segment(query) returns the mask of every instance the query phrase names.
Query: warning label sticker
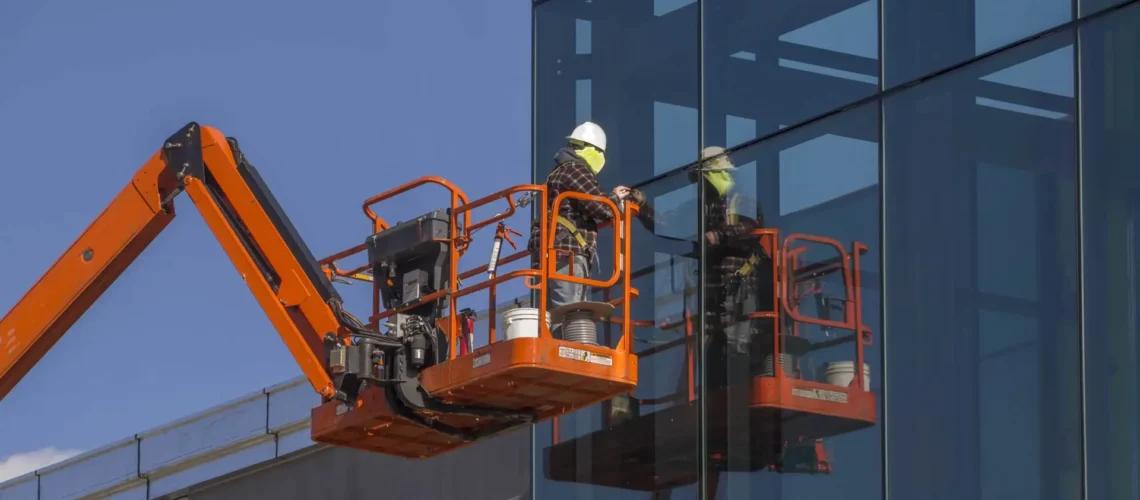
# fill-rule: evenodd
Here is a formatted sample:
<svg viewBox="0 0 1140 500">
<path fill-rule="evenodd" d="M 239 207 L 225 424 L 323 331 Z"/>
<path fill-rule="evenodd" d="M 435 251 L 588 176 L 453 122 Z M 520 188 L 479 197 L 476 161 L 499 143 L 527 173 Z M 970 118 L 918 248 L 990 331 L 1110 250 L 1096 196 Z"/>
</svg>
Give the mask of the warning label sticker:
<svg viewBox="0 0 1140 500">
<path fill-rule="evenodd" d="M 564 346 L 559 346 L 558 353 L 559 357 L 592 363 L 607 366 L 613 366 L 613 359 L 607 355 L 599 354 L 584 350 L 572 348 Z"/>
<path fill-rule="evenodd" d="M 491 356 L 489 352 L 481 355 L 474 358 L 472 362 L 472 367 L 477 368 L 489 364 L 491 360 Z"/>
<path fill-rule="evenodd" d="M 848 401 L 848 395 L 844 392 L 821 389 L 803 388 L 792 388 L 792 395 L 805 398 L 826 401 L 846 404 Z"/>
</svg>

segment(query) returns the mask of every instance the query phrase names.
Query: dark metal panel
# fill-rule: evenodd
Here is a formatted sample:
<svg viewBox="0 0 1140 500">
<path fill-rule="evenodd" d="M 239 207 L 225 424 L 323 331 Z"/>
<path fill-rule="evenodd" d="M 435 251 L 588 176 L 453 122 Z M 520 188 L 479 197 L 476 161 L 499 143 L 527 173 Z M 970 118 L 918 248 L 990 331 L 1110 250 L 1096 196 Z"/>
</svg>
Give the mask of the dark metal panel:
<svg viewBox="0 0 1140 500">
<path fill-rule="evenodd" d="M 344 448 L 331 447 L 239 476 L 222 483 L 204 487 L 187 495 L 190 500 L 233 500 L 251 498 L 272 498 L 276 500 L 309 499 L 319 498 L 326 500 L 372 498 L 409 500 L 426 500 L 460 498 L 467 500 L 530 500 L 531 453 L 529 428 L 523 428 L 480 444 L 432 459 L 413 461 Z"/>
</svg>

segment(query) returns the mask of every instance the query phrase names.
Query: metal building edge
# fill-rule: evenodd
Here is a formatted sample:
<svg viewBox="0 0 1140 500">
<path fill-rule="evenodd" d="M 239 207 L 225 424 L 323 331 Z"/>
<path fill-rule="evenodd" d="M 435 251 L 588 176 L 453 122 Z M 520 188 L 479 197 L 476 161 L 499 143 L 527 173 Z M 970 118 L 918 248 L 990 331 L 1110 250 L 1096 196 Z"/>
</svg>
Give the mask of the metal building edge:
<svg viewBox="0 0 1140 500">
<path fill-rule="evenodd" d="M 327 448 L 309 439 L 310 410 L 320 399 L 303 377 L 297 377 L 175 421 L 0 483 L 0 500 L 48 500 L 88 498 L 147 499 L 175 497 L 193 487 L 198 488 Z"/>
<path fill-rule="evenodd" d="M 311 409 L 321 403 L 321 399 L 304 376 L 299 376 L 182 418 L 0 483 L 0 500 L 56 500 L 90 498 L 124 500 L 174 498 L 268 468 L 331 447 L 310 440 Z M 495 306 L 499 312 L 528 305 L 531 299 L 526 295 L 503 301 Z"/>
</svg>

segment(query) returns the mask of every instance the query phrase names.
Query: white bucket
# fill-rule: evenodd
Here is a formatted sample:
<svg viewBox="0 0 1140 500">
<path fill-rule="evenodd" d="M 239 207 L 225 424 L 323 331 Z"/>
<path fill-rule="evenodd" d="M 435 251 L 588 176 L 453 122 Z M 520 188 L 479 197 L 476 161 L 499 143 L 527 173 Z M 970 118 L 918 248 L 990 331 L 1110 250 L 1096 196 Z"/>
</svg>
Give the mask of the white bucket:
<svg viewBox="0 0 1140 500">
<path fill-rule="evenodd" d="M 504 331 L 504 340 L 511 340 L 517 338 L 536 338 L 539 336 L 538 317 L 538 308 L 516 308 L 507 311 L 502 314 L 500 324 Z M 546 314 L 546 324 L 549 329 L 551 317 L 549 311 Z"/>
<path fill-rule="evenodd" d="M 853 361 L 836 361 L 825 364 L 825 380 L 829 384 L 845 387 L 852 386 L 855 373 Z M 864 390 L 870 391 L 870 368 L 868 364 L 864 362 L 863 366 L 864 370 Z"/>
</svg>

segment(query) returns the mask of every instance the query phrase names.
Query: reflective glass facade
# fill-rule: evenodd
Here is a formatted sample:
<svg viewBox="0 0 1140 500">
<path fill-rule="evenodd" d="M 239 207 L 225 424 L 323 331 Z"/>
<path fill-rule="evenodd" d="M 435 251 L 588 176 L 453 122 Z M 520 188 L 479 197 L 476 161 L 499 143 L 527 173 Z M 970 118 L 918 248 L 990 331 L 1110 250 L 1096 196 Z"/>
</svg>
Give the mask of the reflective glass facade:
<svg viewBox="0 0 1140 500">
<path fill-rule="evenodd" d="M 806 2 L 759 2 L 744 0 L 548 0 L 534 2 L 534 175 L 541 183 L 574 125 L 590 119 L 605 128 L 610 140 L 601 187 L 638 186 L 655 212 L 652 224 L 635 222 L 632 259 L 636 286 L 634 349 L 641 354 L 638 392 L 535 427 L 535 498 L 698 499 L 1130 499 L 1140 497 L 1140 203 L 1140 4 L 1129 0 L 833 0 Z M 703 148 L 725 147 L 733 185 L 722 194 L 717 177 L 694 174 Z M 853 380 L 859 358 L 865 365 L 867 397 L 825 387 Z M 829 415 L 801 399 L 808 396 L 870 409 Z M 814 388 L 812 394 L 792 391 L 774 404 L 770 392 L 783 387 Z M 727 227 L 755 220 L 755 230 L 736 236 Z M 742 262 L 759 262 L 740 278 Z"/>
</svg>

